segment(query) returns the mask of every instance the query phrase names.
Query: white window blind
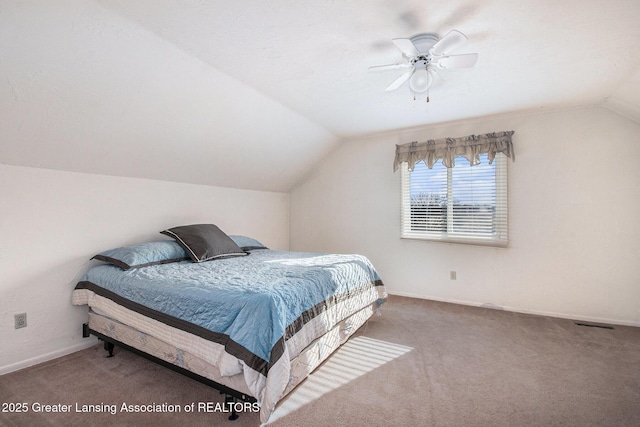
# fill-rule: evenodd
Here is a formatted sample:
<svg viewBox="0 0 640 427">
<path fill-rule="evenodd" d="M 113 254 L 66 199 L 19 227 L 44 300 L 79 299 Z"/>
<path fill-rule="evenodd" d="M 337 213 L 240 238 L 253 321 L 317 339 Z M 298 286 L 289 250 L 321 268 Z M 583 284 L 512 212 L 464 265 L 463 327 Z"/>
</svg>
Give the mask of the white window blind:
<svg viewBox="0 0 640 427">
<path fill-rule="evenodd" d="M 472 166 L 467 159 L 460 157 L 455 158 L 455 166 L 446 168 L 439 159 L 430 170 L 422 160 L 415 164 L 413 171 L 409 171 L 407 162 L 401 163 L 402 207 L 401 237 L 406 238 L 498 246 L 506 246 L 508 242 L 507 181 L 507 157 L 499 152 L 490 165 L 487 153 L 479 155 L 480 163 Z"/>
</svg>

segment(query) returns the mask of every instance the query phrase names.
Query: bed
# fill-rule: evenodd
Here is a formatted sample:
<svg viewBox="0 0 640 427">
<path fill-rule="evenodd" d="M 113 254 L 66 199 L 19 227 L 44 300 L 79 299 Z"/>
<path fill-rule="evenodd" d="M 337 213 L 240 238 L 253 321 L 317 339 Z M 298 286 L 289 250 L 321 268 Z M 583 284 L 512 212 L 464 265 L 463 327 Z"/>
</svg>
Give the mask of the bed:
<svg viewBox="0 0 640 427">
<path fill-rule="evenodd" d="M 217 388 L 259 406 L 261 422 L 266 422 L 280 400 L 292 390 L 375 313 L 386 298 L 384 285 L 370 261 L 361 255 L 307 253 L 271 250 L 255 239 L 243 236 L 228 236 L 213 224 L 198 224 L 171 228 L 161 232 L 174 239 L 133 245 L 104 252 L 93 257 L 104 262 L 89 269 L 76 286 L 72 294 L 73 305 L 88 305 L 88 331 L 101 338 L 148 355 L 153 359 L 208 380 Z"/>
</svg>

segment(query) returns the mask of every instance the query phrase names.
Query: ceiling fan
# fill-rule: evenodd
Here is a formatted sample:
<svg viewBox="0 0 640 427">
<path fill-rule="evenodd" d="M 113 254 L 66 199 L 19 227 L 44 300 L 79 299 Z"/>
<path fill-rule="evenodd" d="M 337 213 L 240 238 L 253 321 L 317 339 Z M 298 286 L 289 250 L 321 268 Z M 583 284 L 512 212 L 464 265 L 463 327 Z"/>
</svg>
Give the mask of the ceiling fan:
<svg viewBox="0 0 640 427">
<path fill-rule="evenodd" d="M 415 100 L 415 94 L 428 91 L 434 81 L 441 80 L 437 70 L 473 67 L 479 58 L 477 53 L 449 55 L 454 51 L 466 43 L 468 39 L 464 34 L 456 30 L 452 30 L 442 38 L 433 33 L 420 34 L 410 38 L 397 38 L 392 40 L 393 44 L 401 51 L 406 62 L 393 64 L 369 67 L 370 70 L 408 69 L 385 88 L 387 92 L 396 90 L 409 80 L 409 86 L 414 93 Z M 429 98 L 427 93 L 427 103 Z"/>
</svg>

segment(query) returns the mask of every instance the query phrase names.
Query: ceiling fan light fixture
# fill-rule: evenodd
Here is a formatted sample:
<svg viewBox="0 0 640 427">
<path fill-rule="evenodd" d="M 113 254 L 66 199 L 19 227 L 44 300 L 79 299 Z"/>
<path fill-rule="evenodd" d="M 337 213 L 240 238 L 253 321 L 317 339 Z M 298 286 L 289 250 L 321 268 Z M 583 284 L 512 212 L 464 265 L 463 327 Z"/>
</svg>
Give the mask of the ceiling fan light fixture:
<svg viewBox="0 0 640 427">
<path fill-rule="evenodd" d="M 432 77 L 425 66 L 425 68 L 417 68 L 410 78 L 409 83 L 411 89 L 416 93 L 420 93 L 424 92 L 428 90 L 432 83 Z"/>
</svg>

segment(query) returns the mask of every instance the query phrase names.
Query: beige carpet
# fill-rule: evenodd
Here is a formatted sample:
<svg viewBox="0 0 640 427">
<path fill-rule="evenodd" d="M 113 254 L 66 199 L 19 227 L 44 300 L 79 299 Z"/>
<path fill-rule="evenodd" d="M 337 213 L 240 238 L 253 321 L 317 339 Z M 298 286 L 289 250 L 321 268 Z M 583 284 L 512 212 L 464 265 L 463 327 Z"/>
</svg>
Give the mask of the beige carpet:
<svg viewBox="0 0 640 427">
<path fill-rule="evenodd" d="M 616 326 L 612 329 L 578 326 L 572 321 L 392 296 L 383 308 L 383 316 L 374 318 L 279 406 L 269 422 L 276 426 L 640 426 L 640 328 Z M 242 413 L 237 421 L 227 421 L 228 414 L 197 412 L 197 406 L 209 404 L 209 409 L 216 410 L 215 403 L 223 403 L 223 397 L 216 391 L 123 350 L 116 349 L 116 357 L 108 358 L 100 345 L 62 358 L 0 377 L 0 404 L 26 402 L 28 413 L 0 413 L 0 426 L 221 426 L 238 427 L 259 425 L 258 414 L 249 412 Z M 180 413 L 132 413 L 120 411 L 123 402 L 129 405 L 169 404 L 183 409 Z M 76 413 L 75 404 L 116 405 L 116 413 Z M 71 413 L 35 413 L 33 404 L 71 405 Z M 194 403 L 196 413 L 185 413 L 184 408 Z"/>
</svg>

